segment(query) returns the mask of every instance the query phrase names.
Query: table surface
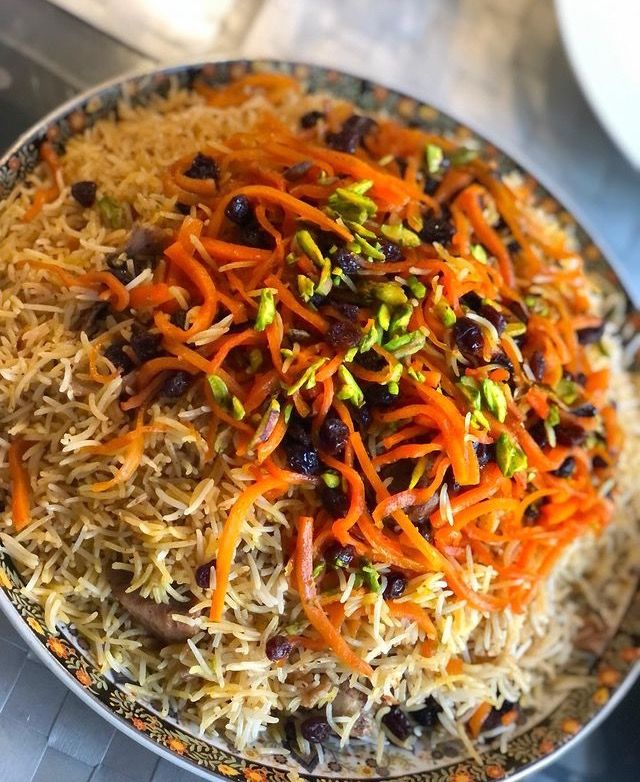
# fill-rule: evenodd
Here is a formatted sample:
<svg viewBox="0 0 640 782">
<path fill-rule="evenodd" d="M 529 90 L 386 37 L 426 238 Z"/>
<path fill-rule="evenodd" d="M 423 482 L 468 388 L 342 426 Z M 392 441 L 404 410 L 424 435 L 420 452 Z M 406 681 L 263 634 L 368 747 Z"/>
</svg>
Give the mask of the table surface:
<svg viewBox="0 0 640 782">
<path fill-rule="evenodd" d="M 220 0 L 221 4 L 188 0 L 200 33 L 188 47 L 189 29 L 170 35 L 168 26 L 145 16 L 154 5 L 143 0 L 55 0 L 56 4 L 79 12 L 91 25 L 42 0 L 1 0 L 0 15 L 0 150 L 47 111 L 78 91 L 124 71 L 149 66 L 162 59 L 192 59 L 206 53 L 211 57 L 268 56 L 317 62 L 357 72 L 422 98 L 463 120 L 525 163 L 581 216 L 620 271 L 636 301 L 640 301 L 640 176 L 618 152 L 597 122 L 579 90 L 562 47 L 551 0 L 323 0 L 322 4 L 303 0 Z M 178 769 L 118 732 L 75 697 L 37 660 L 0 614 L 0 781 L 22 782 L 195 782 L 196 776 Z M 532 777 L 532 782 L 583 782 L 636 780 L 639 755 L 634 727 L 640 705 L 640 686 L 636 688 L 604 725 L 547 769 Z"/>
</svg>

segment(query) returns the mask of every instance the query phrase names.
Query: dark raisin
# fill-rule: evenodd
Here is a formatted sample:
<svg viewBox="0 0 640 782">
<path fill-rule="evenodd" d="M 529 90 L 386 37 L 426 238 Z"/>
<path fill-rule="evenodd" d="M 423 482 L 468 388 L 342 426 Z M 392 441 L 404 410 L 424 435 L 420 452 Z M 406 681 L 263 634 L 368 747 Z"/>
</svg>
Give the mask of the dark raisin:
<svg viewBox="0 0 640 782">
<path fill-rule="evenodd" d="M 336 150 L 354 154 L 366 135 L 371 132 L 377 123 L 371 118 L 355 114 L 346 119 L 338 133 L 330 132 L 327 133 L 325 139 L 327 145 Z"/>
<path fill-rule="evenodd" d="M 545 372 L 545 359 L 544 355 L 541 351 L 536 350 L 532 354 L 529 360 L 529 364 L 535 379 L 539 382 L 542 382 Z"/>
<path fill-rule="evenodd" d="M 403 252 L 399 245 L 385 239 L 379 239 L 378 242 L 380 246 L 380 249 L 385 257 L 385 261 L 389 262 L 400 261 L 403 257 Z"/>
<path fill-rule="evenodd" d="M 568 456 L 557 469 L 552 471 L 552 474 L 557 477 L 564 478 L 569 478 L 574 474 L 576 466 L 576 462 L 574 456 Z"/>
<path fill-rule="evenodd" d="M 343 518 L 347 514 L 349 506 L 348 496 L 340 488 L 330 488 L 322 480 L 318 490 L 321 503 L 323 507 L 334 519 Z"/>
<path fill-rule="evenodd" d="M 503 314 L 487 303 L 486 304 L 481 306 L 478 312 L 479 315 L 489 321 L 495 328 L 499 335 L 503 332 L 507 324 L 507 322 Z"/>
<path fill-rule="evenodd" d="M 358 317 L 359 312 L 359 308 L 357 305 L 344 302 L 332 302 L 333 306 L 346 318 L 351 321 L 356 321 Z"/>
<path fill-rule="evenodd" d="M 482 351 L 483 345 L 483 338 L 482 333 L 479 327 L 474 321 L 464 315 L 463 317 L 457 319 L 453 327 L 453 333 L 454 339 L 460 351 L 465 358 L 475 358 Z"/>
<path fill-rule="evenodd" d="M 436 700 L 430 695 L 425 701 L 423 706 L 418 710 L 410 712 L 408 715 L 420 725 L 427 728 L 433 728 L 439 723 L 438 716 L 442 709 Z"/>
<path fill-rule="evenodd" d="M 210 577 L 212 568 L 217 564 L 215 559 L 197 567 L 195 574 L 195 580 L 197 585 L 202 588 L 205 589 L 209 588 L 210 584 Z"/>
<path fill-rule="evenodd" d="M 260 249 L 272 249 L 273 245 L 273 238 L 255 221 L 252 219 L 241 227 L 241 243 L 247 246 L 254 247 Z"/>
<path fill-rule="evenodd" d="M 515 315 L 517 319 L 524 323 L 528 323 L 529 317 L 528 311 L 526 309 L 520 302 L 516 301 L 506 301 L 505 304 L 511 312 Z"/>
<path fill-rule="evenodd" d="M 188 311 L 183 309 L 177 310 L 171 315 L 170 320 L 172 324 L 181 329 L 185 330 L 187 325 L 187 317 Z"/>
<path fill-rule="evenodd" d="M 329 327 L 326 333 L 326 340 L 332 348 L 339 349 L 354 347 L 359 343 L 362 334 L 360 328 L 357 324 L 346 321 L 334 321 Z"/>
<path fill-rule="evenodd" d="M 286 433 L 287 439 L 294 442 L 308 446 L 312 444 L 312 441 L 310 429 L 310 422 L 306 419 L 300 417 L 297 413 L 293 412 L 289 420 Z"/>
<path fill-rule="evenodd" d="M 311 743 L 320 744 L 327 740 L 331 732 L 331 729 L 326 719 L 319 716 L 310 717 L 302 721 L 300 728 L 302 736 Z"/>
<path fill-rule="evenodd" d="M 555 427 L 556 441 L 559 446 L 572 447 L 581 445 L 586 438 L 586 431 L 578 425 L 570 423 L 562 423 L 562 422 Z"/>
<path fill-rule="evenodd" d="M 309 300 L 313 307 L 317 308 L 321 306 L 326 303 L 327 298 L 325 295 L 314 293 Z"/>
<path fill-rule="evenodd" d="M 173 372 L 167 377 L 162 386 L 161 393 L 165 396 L 172 398 L 178 398 L 186 392 L 191 382 L 191 375 L 185 371 L 180 370 Z"/>
<path fill-rule="evenodd" d="M 287 636 L 281 635 L 275 635 L 268 639 L 266 643 L 266 655 L 270 661 L 279 661 L 288 658 L 293 650 L 294 646 Z"/>
<path fill-rule="evenodd" d="M 482 297 L 474 291 L 469 291 L 469 292 L 460 297 L 460 303 L 465 306 L 477 312 L 482 306 Z"/>
<path fill-rule="evenodd" d="M 337 543 L 336 543 L 329 546 L 324 553 L 324 557 L 327 564 L 334 568 L 348 568 L 351 564 L 355 556 L 355 548 L 350 544 L 343 546 Z"/>
<path fill-rule="evenodd" d="M 401 156 L 395 156 L 395 162 L 397 166 L 400 177 L 404 178 L 408 166 L 408 162 L 406 158 Z"/>
<path fill-rule="evenodd" d="M 430 521 L 428 520 L 423 521 L 416 525 L 419 532 L 424 539 L 428 542 L 433 545 L 435 540 L 433 527 Z"/>
<path fill-rule="evenodd" d="M 530 526 L 534 524 L 539 519 L 541 507 L 540 503 L 534 502 L 527 506 L 524 512 L 523 524 L 526 526 Z"/>
<path fill-rule="evenodd" d="M 600 455 L 596 454 L 592 460 L 592 467 L 595 469 L 601 469 L 609 467 L 609 463 Z"/>
<path fill-rule="evenodd" d="M 510 372 L 513 372 L 513 365 L 511 361 L 505 353 L 501 351 L 497 351 L 492 355 L 491 359 L 491 363 L 500 365 L 506 369 Z"/>
<path fill-rule="evenodd" d="M 423 192 L 429 195 L 434 196 L 440 184 L 440 180 L 431 176 L 426 176 L 423 186 Z"/>
<path fill-rule="evenodd" d="M 574 416 L 588 418 L 595 417 L 597 414 L 597 409 L 593 404 L 589 403 L 584 404 L 579 406 L 571 409 L 570 413 L 571 412 Z"/>
<path fill-rule="evenodd" d="M 375 383 L 371 383 L 364 390 L 365 399 L 368 405 L 373 408 L 380 407 L 386 408 L 391 406 L 398 400 L 398 396 L 391 394 L 387 386 L 382 385 Z"/>
<path fill-rule="evenodd" d="M 283 173 L 284 178 L 288 181 L 296 181 L 304 177 L 312 167 L 313 163 L 307 159 L 286 168 Z"/>
<path fill-rule="evenodd" d="M 176 211 L 185 216 L 190 214 L 191 209 L 191 205 L 181 202 L 176 202 L 175 207 Z"/>
<path fill-rule="evenodd" d="M 405 741 L 413 732 L 413 728 L 405 712 L 397 706 L 392 706 L 389 711 L 382 718 L 381 722 L 389 731 L 401 741 Z"/>
<path fill-rule="evenodd" d="M 6 509 L 6 499 L 4 495 L 0 493 L 0 513 L 3 513 Z"/>
<path fill-rule="evenodd" d="M 244 195 L 240 194 L 230 199 L 225 208 L 224 212 L 226 217 L 232 222 L 237 225 L 245 225 L 248 221 L 252 219 L 253 213 L 249 199 Z"/>
<path fill-rule="evenodd" d="M 581 372 L 577 372 L 573 377 L 574 382 L 584 387 L 586 383 L 586 378 L 587 380 L 585 373 Z"/>
<path fill-rule="evenodd" d="M 548 444 L 548 438 L 546 428 L 543 420 L 539 420 L 528 429 L 530 435 L 538 445 L 541 448 L 545 448 Z"/>
<path fill-rule="evenodd" d="M 128 344 L 123 340 L 118 340 L 107 347 L 104 351 L 104 355 L 114 366 L 120 373 L 125 374 L 129 373 L 133 368 L 133 362 L 129 355 L 128 356 L 124 349 Z"/>
<path fill-rule="evenodd" d="M 371 413 L 369 407 L 365 404 L 358 408 L 350 404 L 350 411 L 352 419 L 357 428 L 362 432 L 366 432 L 370 426 L 372 421 Z"/>
<path fill-rule="evenodd" d="M 580 329 L 576 333 L 578 342 L 583 345 L 593 344 L 599 342 L 603 335 L 605 326 L 604 321 L 597 326 Z"/>
<path fill-rule="evenodd" d="M 361 268 L 356 255 L 350 252 L 344 248 L 340 248 L 336 253 L 333 259 L 333 264 L 341 269 L 346 275 L 353 275 L 358 273 Z"/>
<path fill-rule="evenodd" d="M 90 339 L 93 339 L 99 332 L 104 325 L 104 320 L 110 312 L 110 302 L 102 301 L 94 304 L 82 314 L 80 321 L 77 326 L 78 329 L 84 331 Z"/>
<path fill-rule="evenodd" d="M 490 462 L 495 462 L 496 458 L 496 447 L 494 443 L 486 444 L 475 441 L 474 446 L 479 465 L 481 468 Z"/>
<path fill-rule="evenodd" d="M 340 419 L 333 415 L 329 414 L 325 419 L 319 431 L 319 440 L 321 448 L 330 455 L 335 456 L 342 453 L 349 437 L 349 430 L 346 424 Z"/>
<path fill-rule="evenodd" d="M 436 242 L 442 244 L 447 244 L 453 236 L 455 230 L 449 219 L 443 216 L 431 216 L 423 220 L 423 227 L 419 233 L 419 237 L 423 242 L 432 243 Z"/>
<path fill-rule="evenodd" d="M 509 253 L 513 255 L 519 252 L 521 248 L 519 242 L 512 238 L 507 245 L 507 249 Z"/>
<path fill-rule="evenodd" d="M 212 157 L 198 152 L 187 169 L 183 172 L 186 177 L 202 180 L 207 179 L 212 179 L 217 180 L 219 173 L 218 165 Z"/>
<path fill-rule="evenodd" d="M 317 475 L 321 469 L 317 451 L 312 446 L 289 441 L 285 441 L 284 445 L 287 457 L 287 462 L 290 469 L 295 472 L 305 475 Z"/>
<path fill-rule="evenodd" d="M 502 725 L 502 717 L 514 710 L 518 710 L 518 704 L 506 700 L 500 708 L 493 708 L 485 720 L 482 725 L 482 730 L 487 731 L 492 730 Z"/>
<path fill-rule="evenodd" d="M 325 118 L 325 113 L 321 111 L 316 110 L 312 110 L 304 114 L 300 119 L 300 124 L 301 128 L 308 129 L 313 127 L 317 124 L 319 120 Z"/>
<path fill-rule="evenodd" d="M 380 371 L 386 364 L 385 359 L 373 350 L 370 350 L 364 353 L 358 353 L 354 360 L 358 365 L 370 371 Z"/>
<path fill-rule="evenodd" d="M 123 285 L 127 285 L 133 280 L 136 275 L 136 271 L 133 262 L 128 259 L 125 255 L 120 254 L 118 255 L 113 255 L 108 257 L 106 261 L 110 271 Z"/>
<path fill-rule="evenodd" d="M 140 330 L 131 336 L 130 344 L 139 361 L 142 363 L 149 361 L 162 355 L 163 351 L 161 345 L 162 338 L 160 334 L 153 334 Z"/>
<path fill-rule="evenodd" d="M 71 194 L 76 201 L 82 206 L 87 208 L 92 206 L 95 202 L 97 189 L 97 184 L 93 181 L 85 180 L 76 182 L 71 185 Z"/>
<path fill-rule="evenodd" d="M 391 570 L 386 576 L 387 582 L 382 596 L 386 599 L 394 599 L 400 597 L 405 591 L 407 580 L 403 574 L 397 571 Z"/>
</svg>

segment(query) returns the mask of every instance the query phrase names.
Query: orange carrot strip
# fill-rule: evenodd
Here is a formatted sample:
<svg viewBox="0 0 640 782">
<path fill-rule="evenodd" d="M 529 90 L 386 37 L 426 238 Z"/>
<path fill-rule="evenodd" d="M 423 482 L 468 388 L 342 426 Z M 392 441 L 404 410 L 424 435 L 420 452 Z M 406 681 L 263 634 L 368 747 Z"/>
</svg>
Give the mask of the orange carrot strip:
<svg viewBox="0 0 640 782">
<path fill-rule="evenodd" d="M 11 510 L 13 526 L 18 532 L 28 525 L 31 519 L 30 498 L 30 482 L 28 473 L 23 461 L 23 457 L 28 445 L 22 438 L 18 437 L 12 440 L 8 450 L 9 473 L 11 488 Z"/>
<path fill-rule="evenodd" d="M 488 717 L 491 711 L 491 705 L 483 701 L 473 713 L 468 722 L 469 732 L 473 738 L 477 738 L 481 732 L 482 726 Z"/>
<path fill-rule="evenodd" d="M 395 600 L 389 600 L 386 604 L 390 614 L 395 618 L 406 618 L 414 621 L 425 634 L 428 639 L 437 640 L 437 632 L 435 626 L 425 610 L 416 604 L 409 602 L 402 602 Z"/>
</svg>

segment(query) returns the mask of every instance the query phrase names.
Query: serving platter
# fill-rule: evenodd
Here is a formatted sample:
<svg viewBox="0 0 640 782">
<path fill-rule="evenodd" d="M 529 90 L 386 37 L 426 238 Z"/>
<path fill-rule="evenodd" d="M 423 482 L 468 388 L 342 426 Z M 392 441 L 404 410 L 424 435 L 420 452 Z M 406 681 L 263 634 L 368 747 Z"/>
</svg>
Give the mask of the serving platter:
<svg viewBox="0 0 640 782">
<path fill-rule="evenodd" d="M 221 740 L 200 736 L 195 727 L 180 721 L 179 714 L 160 715 L 150 704 L 133 701 L 125 692 L 125 683 L 99 671 L 87 654 L 85 644 L 72 627 L 60 628 L 58 635 L 47 631 L 41 607 L 25 594 L 19 573 L 9 554 L 0 548 L 0 605 L 34 652 L 77 694 L 111 723 L 158 753 L 203 776 L 261 782 L 285 782 L 292 771 L 310 779 L 397 779 L 403 782 L 469 782 L 486 779 L 521 778 L 550 760 L 602 720 L 631 686 L 639 671 L 637 649 L 640 644 L 640 603 L 636 572 L 611 574 L 620 581 L 613 625 L 605 627 L 596 613 L 586 615 L 586 623 L 594 628 L 590 641 L 592 654 L 576 654 L 569 664 L 570 671 L 584 676 L 585 686 L 566 692 L 550 690 L 545 714 L 522 711 L 517 729 L 505 752 L 489 744 L 482 753 L 482 763 L 469 759 L 460 743 L 449 739 L 432 748 L 427 740 L 418 744 L 414 752 L 390 747 L 381 766 L 376 761 L 374 748 L 362 745 L 347 751 L 329 746 L 324 763 L 315 765 L 272 748 L 268 755 L 258 745 L 240 754 Z M 349 100 L 366 112 L 384 112 L 397 120 L 441 132 L 495 159 L 501 172 L 519 171 L 530 178 L 531 174 L 467 127 L 429 105 L 362 78 L 322 67 L 275 61 L 232 61 L 178 66 L 109 82 L 64 104 L 21 137 L 0 162 L 0 196 L 5 197 L 39 161 L 39 145 L 44 139 L 62 148 L 66 140 L 102 118 L 113 115 L 121 99 L 143 106 L 152 96 L 165 94 L 172 85 L 189 87 L 197 77 L 212 85 L 224 84 L 250 71 L 276 70 L 294 75 L 310 89 Z M 575 233 L 577 243 L 592 272 L 601 276 L 612 289 L 622 290 L 619 280 L 587 232 L 546 189 L 536 182 L 544 208 L 553 212 L 561 223 Z M 627 331 L 634 331 L 635 315 L 627 298 Z"/>
</svg>

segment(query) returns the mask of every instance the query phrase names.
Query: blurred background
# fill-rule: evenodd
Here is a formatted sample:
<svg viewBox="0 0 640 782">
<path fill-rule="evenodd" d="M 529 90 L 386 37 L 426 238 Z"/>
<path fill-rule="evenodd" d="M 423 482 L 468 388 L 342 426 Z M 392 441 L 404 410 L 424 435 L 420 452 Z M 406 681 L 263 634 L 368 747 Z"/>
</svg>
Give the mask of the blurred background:
<svg viewBox="0 0 640 782">
<path fill-rule="evenodd" d="M 430 102 L 482 133 L 529 168 L 579 216 L 616 267 L 637 304 L 640 299 L 640 0 L 423 0 L 39 0 L 0 0 L 0 151 L 49 110 L 85 88 L 129 70 L 200 58 L 270 57 L 320 63 L 357 73 Z M 172 766 L 118 733 L 73 696 L 29 654 L 19 638 L 0 615 L 0 780 L 23 782 L 193 782 L 197 778 Z M 531 777 L 532 782 L 634 781 L 638 779 L 637 715 L 640 707 L 638 686 L 602 727 L 547 769 Z"/>
</svg>

